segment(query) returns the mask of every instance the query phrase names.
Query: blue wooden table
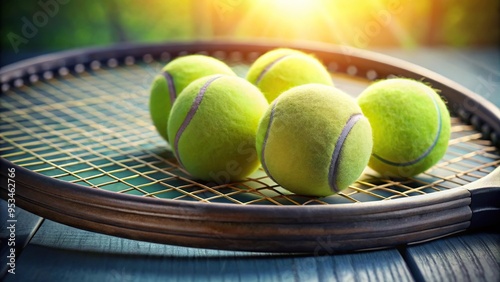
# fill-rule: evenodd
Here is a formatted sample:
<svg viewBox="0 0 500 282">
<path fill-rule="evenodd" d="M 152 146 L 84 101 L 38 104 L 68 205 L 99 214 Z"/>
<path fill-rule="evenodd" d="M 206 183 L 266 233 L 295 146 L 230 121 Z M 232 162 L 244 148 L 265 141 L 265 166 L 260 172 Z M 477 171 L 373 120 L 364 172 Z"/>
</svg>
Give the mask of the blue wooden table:
<svg viewBox="0 0 500 282">
<path fill-rule="evenodd" d="M 469 232 L 415 245 L 383 250 L 320 256 L 306 255 L 287 255 L 222 251 L 181 247 L 129 240 L 85 231 L 62 225 L 18 209 L 17 214 L 16 243 L 19 248 L 16 260 L 15 275 L 9 274 L 3 277 L 4 281 L 205 281 L 500 281 L 500 228 L 497 227 Z M 500 53 L 497 49 L 471 50 L 439 49 L 417 49 L 408 51 L 383 49 L 377 51 L 413 62 L 444 75 L 481 94 L 500 107 Z M 2 270 L 6 269 L 7 240 L 8 234 L 5 217 L 6 202 L 1 200 L 2 224 L 1 234 L 2 244 Z"/>
</svg>

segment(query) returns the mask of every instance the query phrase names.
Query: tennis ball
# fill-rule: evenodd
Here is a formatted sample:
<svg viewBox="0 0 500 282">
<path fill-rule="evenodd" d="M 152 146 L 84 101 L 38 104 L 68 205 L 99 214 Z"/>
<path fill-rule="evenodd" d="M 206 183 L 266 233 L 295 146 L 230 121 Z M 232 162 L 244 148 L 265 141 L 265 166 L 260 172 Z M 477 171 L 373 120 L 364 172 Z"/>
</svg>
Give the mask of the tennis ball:
<svg viewBox="0 0 500 282">
<path fill-rule="evenodd" d="M 316 83 L 333 86 L 332 77 L 322 64 L 317 59 L 312 56 L 296 50 L 284 48 L 280 48 L 268 52 L 259 57 L 251 66 L 247 74 L 247 80 L 257 86 L 264 94 L 270 103 L 283 92 L 295 86 L 312 83 Z"/>
<path fill-rule="evenodd" d="M 370 157 L 372 146 L 372 140 L 370 124 L 361 111 L 354 98 L 333 87 L 317 84 L 308 84 L 291 88 L 279 96 L 271 105 L 261 120 L 258 129 L 256 142 L 258 155 L 264 169 L 270 177 L 284 188 L 296 194 L 319 196 L 326 196 L 340 191 L 346 188 L 358 178 L 365 168 Z"/>
<path fill-rule="evenodd" d="M 269 105 L 261 92 L 253 85 L 244 79 L 239 77 L 223 75 L 213 75 L 196 80 L 183 90 L 172 107 L 168 124 L 168 135 L 175 155 L 179 163 L 193 176 L 202 180 L 213 181 L 219 184 L 240 180 L 258 168 L 259 164 L 255 146 L 255 138 L 259 120 Z"/>
<path fill-rule="evenodd" d="M 409 79 L 397 78 L 375 82 L 363 91 L 358 98 L 358 102 L 365 115 L 370 121 L 373 131 L 374 145 L 372 155 L 369 162 L 369 166 L 384 176 L 393 177 L 406 177 L 416 175 L 426 170 L 438 162 L 446 152 L 450 135 L 450 115 L 444 103 L 435 90 L 421 82 Z"/>
<path fill-rule="evenodd" d="M 162 70 L 161 74 L 157 75 L 154 79 L 150 92 L 149 108 L 152 121 L 160 135 L 168 142 L 167 126 L 170 110 L 174 102 L 178 95 L 188 84 L 197 79 L 208 75 L 217 74 L 235 75 L 233 71 L 223 62 L 211 57 L 203 55 L 189 55 L 177 58 L 168 63 Z"/>
</svg>

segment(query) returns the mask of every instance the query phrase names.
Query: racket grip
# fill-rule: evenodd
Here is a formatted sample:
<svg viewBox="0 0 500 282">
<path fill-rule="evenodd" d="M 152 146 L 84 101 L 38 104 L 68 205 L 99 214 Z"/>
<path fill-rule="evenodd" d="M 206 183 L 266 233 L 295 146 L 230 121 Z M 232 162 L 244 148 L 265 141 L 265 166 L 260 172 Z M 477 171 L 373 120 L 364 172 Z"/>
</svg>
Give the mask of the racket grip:
<svg viewBox="0 0 500 282">
<path fill-rule="evenodd" d="M 473 229 L 478 228 L 482 228 L 492 226 L 499 226 L 500 218 L 500 167 L 497 167 L 496 169 L 486 176 L 479 180 L 463 186 L 471 192 L 471 202 L 470 206 L 472 213 L 471 223 L 469 228 Z"/>
</svg>

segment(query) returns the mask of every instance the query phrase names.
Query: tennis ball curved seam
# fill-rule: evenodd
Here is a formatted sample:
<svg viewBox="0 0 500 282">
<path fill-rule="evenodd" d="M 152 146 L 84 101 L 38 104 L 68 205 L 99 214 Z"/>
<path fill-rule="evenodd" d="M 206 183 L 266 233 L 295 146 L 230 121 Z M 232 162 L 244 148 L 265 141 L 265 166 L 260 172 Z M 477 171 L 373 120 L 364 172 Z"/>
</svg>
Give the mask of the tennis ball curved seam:
<svg viewBox="0 0 500 282">
<path fill-rule="evenodd" d="M 255 85 L 258 85 L 262 79 L 270 70 L 270 69 L 281 61 L 288 57 L 295 55 L 293 54 L 288 54 L 277 58 L 273 61 L 268 64 L 259 74 L 255 82 Z"/>
<path fill-rule="evenodd" d="M 162 73 L 166 80 L 169 91 L 169 95 L 171 104 L 172 105 L 177 97 L 176 89 L 172 75 L 167 71 L 163 71 L 163 73 Z"/>
<path fill-rule="evenodd" d="M 381 156 L 377 155 L 376 153 L 372 153 L 373 156 L 380 161 L 390 165 L 395 166 L 401 167 L 413 165 L 419 162 L 427 157 L 432 151 L 435 147 L 440 137 L 442 128 L 442 118 L 441 111 L 439 107 L 438 103 L 432 93 L 426 93 L 431 99 L 435 107 L 437 112 L 438 122 L 438 129 L 435 137 L 432 144 L 428 147 L 426 151 L 421 154 L 421 155 L 414 159 L 406 162 L 400 163 L 391 161 L 386 159 Z"/>
<path fill-rule="evenodd" d="M 328 182 L 332 191 L 337 193 L 341 191 L 340 190 L 337 185 L 337 173 L 340 159 L 340 155 L 345 141 L 349 134 L 351 130 L 362 117 L 363 115 L 360 113 L 356 113 L 351 115 L 346 123 L 343 128 L 340 135 L 337 140 L 334 149 L 331 159 L 328 177 Z"/>
<path fill-rule="evenodd" d="M 215 76 L 207 81 L 202 87 L 199 91 L 193 103 L 181 125 L 176 133 L 174 143 L 175 153 L 178 159 L 181 166 L 185 167 L 182 162 L 182 159 L 180 155 L 179 148 L 179 141 L 183 133 L 193 118 L 201 103 L 203 99 L 205 93 L 211 83 L 216 80 L 222 77 L 222 75 L 218 75 L 220 76 Z"/>
<path fill-rule="evenodd" d="M 265 159 L 265 154 L 267 142 L 269 136 L 272 123 L 274 118 L 276 105 L 278 100 L 275 100 L 272 104 L 271 112 L 269 118 L 269 120 L 266 131 L 265 136 L 262 142 L 261 157 L 261 163 L 262 167 L 267 174 L 274 182 L 278 183 L 273 177 L 268 168 Z"/>
</svg>

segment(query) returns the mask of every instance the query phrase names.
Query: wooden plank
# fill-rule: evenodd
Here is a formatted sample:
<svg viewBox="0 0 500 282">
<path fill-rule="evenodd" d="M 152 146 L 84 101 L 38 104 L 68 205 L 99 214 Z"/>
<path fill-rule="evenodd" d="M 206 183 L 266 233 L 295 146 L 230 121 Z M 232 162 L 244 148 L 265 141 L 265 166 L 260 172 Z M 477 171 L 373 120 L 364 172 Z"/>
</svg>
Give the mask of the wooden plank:
<svg viewBox="0 0 500 282">
<path fill-rule="evenodd" d="M 180 247 L 124 239 L 77 229 L 46 220 L 25 250 L 18 263 L 18 275 L 7 277 L 6 281 L 134 281 L 139 279 L 147 281 L 192 281 L 196 280 L 211 281 L 325 281 L 412 281 L 411 275 L 398 251 L 393 249 L 387 250 L 323 256 L 303 255 L 292 255 L 223 251 Z"/>
<path fill-rule="evenodd" d="M 476 282 L 483 281 L 500 281 L 500 231 L 491 230 L 480 232 L 463 234 L 409 247 L 403 253 L 403 254 L 414 276 L 420 281 L 472 281 Z"/>
<path fill-rule="evenodd" d="M 10 222 L 8 221 L 7 202 L 0 198 L 0 214 L 2 215 L 1 219 L 0 240 L 1 244 L 0 253 L 0 278 L 5 275 L 10 267 L 6 264 L 11 260 L 6 256 L 10 256 L 10 248 L 15 247 L 15 259 L 19 258 L 21 252 L 32 237 L 40 225 L 43 219 L 16 206 L 15 218 L 13 218 L 16 222 Z M 14 239 L 15 245 L 14 247 L 9 241 L 11 234 L 11 229 L 6 229 L 12 224 L 14 224 L 14 228 L 12 231 L 12 235 Z"/>
</svg>

